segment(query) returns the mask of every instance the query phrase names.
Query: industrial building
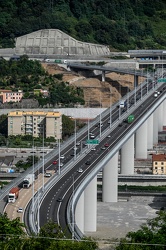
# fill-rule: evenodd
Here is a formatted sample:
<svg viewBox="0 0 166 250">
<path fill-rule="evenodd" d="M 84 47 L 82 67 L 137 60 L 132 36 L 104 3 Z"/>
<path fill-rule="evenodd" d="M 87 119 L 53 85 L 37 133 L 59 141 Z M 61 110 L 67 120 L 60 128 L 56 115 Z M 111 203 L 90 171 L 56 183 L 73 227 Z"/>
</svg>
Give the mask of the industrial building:
<svg viewBox="0 0 166 250">
<path fill-rule="evenodd" d="M 8 136 L 13 135 L 31 135 L 35 137 L 43 136 L 44 138 L 53 137 L 56 139 L 61 139 L 62 135 L 62 116 L 60 112 L 52 111 L 22 111 L 18 110 L 16 111 L 12 111 L 8 113 Z"/>
</svg>

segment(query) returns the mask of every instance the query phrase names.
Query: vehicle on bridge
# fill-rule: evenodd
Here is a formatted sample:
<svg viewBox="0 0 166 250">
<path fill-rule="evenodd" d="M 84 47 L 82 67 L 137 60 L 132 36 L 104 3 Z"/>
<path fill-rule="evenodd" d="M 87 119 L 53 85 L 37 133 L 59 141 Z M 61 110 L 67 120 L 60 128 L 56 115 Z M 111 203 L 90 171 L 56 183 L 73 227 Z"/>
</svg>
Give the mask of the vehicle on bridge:
<svg viewBox="0 0 166 250">
<path fill-rule="evenodd" d="M 35 174 L 29 174 L 24 178 L 23 183 L 23 188 L 29 188 L 31 186 L 35 179 Z"/>
<path fill-rule="evenodd" d="M 8 198 L 8 202 L 10 203 L 14 203 L 17 199 L 19 195 L 19 188 L 18 187 L 14 187 L 9 191 Z"/>
<path fill-rule="evenodd" d="M 128 123 L 132 123 L 133 122 L 135 118 L 134 115 L 132 115 L 132 114 L 128 116 L 127 121 Z"/>
<path fill-rule="evenodd" d="M 135 118 L 133 114 L 130 115 L 125 119 L 122 121 L 128 123 L 132 123 L 133 122 Z M 119 125 L 120 125 L 120 124 L 119 123 Z"/>
</svg>

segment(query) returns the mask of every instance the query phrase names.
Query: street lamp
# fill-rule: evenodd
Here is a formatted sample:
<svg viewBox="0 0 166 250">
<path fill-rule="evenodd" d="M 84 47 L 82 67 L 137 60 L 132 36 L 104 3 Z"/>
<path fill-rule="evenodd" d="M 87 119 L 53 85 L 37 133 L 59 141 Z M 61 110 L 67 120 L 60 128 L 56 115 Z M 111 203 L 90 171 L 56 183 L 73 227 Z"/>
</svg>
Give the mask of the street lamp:
<svg viewBox="0 0 166 250">
<path fill-rule="evenodd" d="M 73 188 L 72 201 L 72 240 L 74 240 L 74 234 L 75 236 L 74 227 L 75 222 L 74 215 L 74 174 L 73 177 Z"/>
<path fill-rule="evenodd" d="M 112 88 L 111 86 L 110 88 L 110 127 L 111 129 L 112 119 L 112 90 L 111 92 Z"/>
<path fill-rule="evenodd" d="M 34 180 L 32 183 L 32 212 L 34 212 Z M 34 148 L 34 138 L 33 141 L 33 175 L 34 173 L 34 151 L 35 153 Z"/>
<path fill-rule="evenodd" d="M 43 172 L 42 179 L 42 190 L 44 193 L 44 160 L 45 162 L 44 155 L 44 135 L 45 137 L 44 130 L 45 127 L 43 123 L 43 156 L 42 157 L 43 161 L 42 172 Z"/>
<path fill-rule="evenodd" d="M 59 155 L 59 162 L 58 173 L 60 176 L 61 171 L 60 164 L 61 164 L 60 159 L 60 139 L 58 139 L 58 143 Z"/>
<path fill-rule="evenodd" d="M 101 116 L 101 92 L 100 95 L 100 117 L 99 115 L 100 119 L 100 138 L 102 133 L 101 129 L 102 125 Z"/>
<path fill-rule="evenodd" d="M 77 133 L 76 124 L 76 118 L 75 121 L 75 134 L 74 147 L 74 160 L 76 160 L 76 149 L 77 151 L 76 144 L 77 135 L 76 131 Z"/>
</svg>

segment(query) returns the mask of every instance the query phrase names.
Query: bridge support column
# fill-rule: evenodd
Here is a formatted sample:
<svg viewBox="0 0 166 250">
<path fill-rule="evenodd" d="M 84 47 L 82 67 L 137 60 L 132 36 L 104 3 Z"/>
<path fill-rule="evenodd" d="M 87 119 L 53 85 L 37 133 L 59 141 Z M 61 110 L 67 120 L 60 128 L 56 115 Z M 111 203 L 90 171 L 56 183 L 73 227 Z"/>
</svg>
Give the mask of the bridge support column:
<svg viewBox="0 0 166 250">
<path fill-rule="evenodd" d="M 147 148 L 149 149 L 153 149 L 153 114 L 148 118 L 147 123 Z"/>
<path fill-rule="evenodd" d="M 163 104 L 162 102 L 158 108 L 157 107 L 158 113 L 158 118 L 159 116 L 158 123 L 158 130 L 161 131 L 163 130 L 163 115 L 164 117 L 163 110 Z"/>
<path fill-rule="evenodd" d="M 136 75 L 134 75 L 134 87 L 137 87 L 138 85 L 138 76 Z"/>
<path fill-rule="evenodd" d="M 163 126 L 166 126 L 166 114 L 165 116 L 166 112 L 166 99 L 163 103 Z"/>
<path fill-rule="evenodd" d="M 76 206 L 75 215 L 75 222 L 78 227 L 83 234 L 84 232 L 84 192 L 83 192 L 80 197 Z"/>
<path fill-rule="evenodd" d="M 157 144 L 158 142 L 158 110 L 156 109 L 153 114 L 153 144 Z"/>
<path fill-rule="evenodd" d="M 84 231 L 87 232 L 96 232 L 97 226 L 97 175 L 89 184 L 85 190 L 84 193 Z"/>
<path fill-rule="evenodd" d="M 121 150 L 121 174 L 127 175 L 130 174 L 134 174 L 134 135 L 132 135 L 129 140 L 125 143 Z"/>
<path fill-rule="evenodd" d="M 118 196 L 118 189 L 117 191 L 118 183 L 118 153 L 116 153 L 106 165 L 103 169 L 103 173 L 102 196 L 102 201 L 105 202 L 117 202 Z"/>
<path fill-rule="evenodd" d="M 105 71 L 102 71 L 102 82 L 105 82 Z"/>
<path fill-rule="evenodd" d="M 147 122 L 146 120 L 136 132 L 136 136 L 135 153 L 135 158 L 139 159 L 139 158 L 143 159 L 147 159 Z"/>
</svg>

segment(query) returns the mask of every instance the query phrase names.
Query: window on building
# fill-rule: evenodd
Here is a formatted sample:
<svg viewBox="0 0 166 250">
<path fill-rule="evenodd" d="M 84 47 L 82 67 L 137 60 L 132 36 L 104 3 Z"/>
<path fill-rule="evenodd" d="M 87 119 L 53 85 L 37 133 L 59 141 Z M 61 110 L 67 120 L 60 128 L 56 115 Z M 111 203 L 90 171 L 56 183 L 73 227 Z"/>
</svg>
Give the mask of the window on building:
<svg viewBox="0 0 166 250">
<path fill-rule="evenodd" d="M 161 165 L 164 165 L 164 162 L 161 162 Z"/>
<path fill-rule="evenodd" d="M 156 165 L 159 163 L 155 162 L 155 166 Z"/>
</svg>

